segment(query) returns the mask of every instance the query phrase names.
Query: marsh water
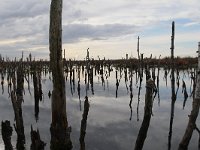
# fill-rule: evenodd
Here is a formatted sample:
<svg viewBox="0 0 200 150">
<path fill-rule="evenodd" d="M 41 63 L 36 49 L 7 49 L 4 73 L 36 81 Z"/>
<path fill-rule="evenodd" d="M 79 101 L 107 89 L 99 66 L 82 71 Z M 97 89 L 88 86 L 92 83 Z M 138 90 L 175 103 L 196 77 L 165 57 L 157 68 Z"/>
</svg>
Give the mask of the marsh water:
<svg viewBox="0 0 200 150">
<path fill-rule="evenodd" d="M 80 72 L 80 98 L 77 90 L 78 84 L 78 74 L 75 67 L 74 81 L 70 83 L 70 73 L 65 73 L 67 108 L 67 116 L 68 122 L 71 127 L 71 138 L 74 150 L 78 150 L 80 146 L 79 142 L 81 121 L 84 107 L 84 102 L 86 94 L 87 94 L 90 105 L 88 115 L 85 139 L 86 149 L 89 150 L 127 150 L 134 149 L 134 147 L 141 124 L 143 119 L 146 87 L 144 86 L 147 84 L 144 76 L 140 87 L 140 83 L 135 72 L 133 71 L 131 76 L 129 72 L 125 74 L 124 69 L 120 70 L 115 68 L 110 72 L 110 76 L 104 71 L 103 76 L 96 74 L 93 78 L 93 89 L 89 83 L 85 83 L 85 72 Z M 171 109 L 171 84 L 170 73 L 169 69 L 166 76 L 164 69 L 161 67 L 159 75 L 159 90 L 153 102 L 153 107 L 151 120 L 147 135 L 143 149 L 147 150 L 154 149 L 169 149 L 169 132 Z M 53 86 L 51 73 L 46 74 L 42 73 L 42 82 L 43 99 L 39 104 L 39 112 L 38 119 L 35 118 L 34 99 L 34 91 L 32 77 L 30 81 L 30 93 L 28 90 L 28 85 L 26 81 L 24 81 L 24 101 L 22 104 L 22 110 L 24 125 L 24 129 L 26 140 L 26 149 L 30 149 L 31 141 L 30 133 L 32 124 L 33 128 L 39 130 L 41 139 L 47 144 L 45 149 L 49 150 L 51 134 L 50 136 L 51 112 L 51 99 L 48 95 L 49 91 L 52 91 Z M 175 103 L 171 142 L 171 149 L 177 149 L 186 128 L 188 121 L 188 116 L 192 108 L 192 97 L 190 97 L 193 89 L 193 82 L 191 82 L 191 73 L 194 69 L 180 70 L 179 77 L 175 80 L 179 79 L 179 89 L 176 83 L 177 99 Z M 12 128 L 14 121 L 14 113 L 10 96 L 8 92 L 7 74 L 5 74 L 3 88 L 0 88 L 0 121 L 10 120 Z M 194 132 L 190 144 L 188 148 L 193 150 L 198 149 L 198 133 Z M 183 110 L 184 96 L 184 92 L 182 92 L 182 86 L 184 80 L 188 96 L 184 109 Z M 17 136 L 15 131 L 13 131 L 12 139 L 12 144 L 15 150 Z M 4 149 L 4 144 L 1 135 L 0 138 L 0 149 Z M 132 80 L 132 91 L 133 97 L 131 102 L 130 89 L 130 84 Z M 199 118 L 198 116 L 197 127 L 199 124 Z M 155 82 L 157 86 L 157 77 Z M 174 77 L 178 77 L 176 73 Z M 156 76 L 158 70 L 156 69 Z"/>
</svg>

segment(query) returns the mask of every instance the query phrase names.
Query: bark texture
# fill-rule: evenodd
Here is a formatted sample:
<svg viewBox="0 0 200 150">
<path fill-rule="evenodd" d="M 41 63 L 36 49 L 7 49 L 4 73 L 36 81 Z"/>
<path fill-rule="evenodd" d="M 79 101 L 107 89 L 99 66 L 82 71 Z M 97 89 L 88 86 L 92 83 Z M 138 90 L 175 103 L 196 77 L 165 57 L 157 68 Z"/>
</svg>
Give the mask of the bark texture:
<svg viewBox="0 0 200 150">
<path fill-rule="evenodd" d="M 72 146 L 70 138 L 70 134 L 68 128 L 67 116 L 66 111 L 66 100 L 65 87 L 65 83 L 63 71 L 62 52 L 62 0 L 52 0 L 51 2 L 50 15 L 50 25 L 49 36 L 50 60 L 50 64 L 52 72 L 53 81 L 52 102 L 52 121 L 50 130 L 51 132 L 51 149 L 56 150 L 67 150 L 72 148 Z"/>
</svg>

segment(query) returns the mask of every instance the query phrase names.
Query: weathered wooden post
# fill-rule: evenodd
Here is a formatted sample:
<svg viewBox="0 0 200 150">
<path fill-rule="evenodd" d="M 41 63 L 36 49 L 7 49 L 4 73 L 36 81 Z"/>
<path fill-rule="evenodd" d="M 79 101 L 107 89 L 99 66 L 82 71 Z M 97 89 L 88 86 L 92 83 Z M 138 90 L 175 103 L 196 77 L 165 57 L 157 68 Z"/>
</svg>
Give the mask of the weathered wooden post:
<svg viewBox="0 0 200 150">
<path fill-rule="evenodd" d="M 186 128 L 185 133 L 179 145 L 179 150 L 187 150 L 188 148 L 189 143 L 193 133 L 193 131 L 196 127 L 196 120 L 198 116 L 199 112 L 200 102 L 200 43 L 199 41 L 198 50 L 198 62 L 197 79 L 195 93 L 194 100 L 193 98 L 192 110 L 189 116 L 189 119 L 188 124 Z"/>
<path fill-rule="evenodd" d="M 62 51 L 62 0 L 51 0 L 50 19 L 49 39 L 50 59 L 50 65 L 52 72 L 53 81 L 52 102 L 52 121 L 50 129 L 51 133 L 51 149 L 54 150 L 68 150 L 72 148 L 72 144 L 70 138 L 70 133 L 68 125 L 66 110 L 66 101 L 65 84 L 63 68 Z"/>
<path fill-rule="evenodd" d="M 149 126 L 152 113 L 153 99 L 153 94 L 156 88 L 154 81 L 151 79 L 149 79 L 146 84 L 146 91 L 145 100 L 144 115 L 142 124 L 138 134 L 134 150 L 141 150 L 143 148 L 144 142 L 146 138 Z"/>
</svg>

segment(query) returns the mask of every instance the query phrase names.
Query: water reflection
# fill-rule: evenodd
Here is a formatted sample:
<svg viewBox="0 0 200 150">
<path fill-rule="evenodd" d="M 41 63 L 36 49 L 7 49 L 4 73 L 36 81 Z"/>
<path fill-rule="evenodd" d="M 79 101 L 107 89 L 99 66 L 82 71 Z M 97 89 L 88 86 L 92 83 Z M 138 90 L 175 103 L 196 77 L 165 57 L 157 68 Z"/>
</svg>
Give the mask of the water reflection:
<svg viewBox="0 0 200 150">
<path fill-rule="evenodd" d="M 13 130 L 10 124 L 10 121 L 6 120 L 4 123 L 2 120 L 1 125 L 1 132 L 4 144 L 5 144 L 5 150 L 13 150 L 13 147 L 11 141 L 12 132 Z"/>
<path fill-rule="evenodd" d="M 85 146 L 86 148 L 85 143 L 85 139 L 87 124 L 87 120 L 89 109 L 89 105 L 90 107 L 89 103 L 88 98 L 86 95 L 84 105 L 84 109 L 81 122 L 80 135 L 79 142 L 80 140 L 80 150 L 84 150 L 86 149 Z"/>
<path fill-rule="evenodd" d="M 144 111 L 144 115 L 143 119 L 142 124 L 139 131 L 135 145 L 135 150 L 141 150 L 143 148 L 144 142 L 146 138 L 150 122 L 152 114 L 153 100 L 153 94 L 156 88 L 154 81 L 150 79 L 148 79 L 146 83 L 146 87 L 145 102 Z"/>
<path fill-rule="evenodd" d="M 132 87 L 133 83 L 132 81 L 133 77 L 133 73 L 131 69 L 131 72 L 130 79 L 131 77 L 130 82 L 130 86 L 129 84 L 130 92 L 130 100 L 129 104 L 130 110 L 130 116 L 129 120 L 133 119 L 132 118 L 132 112 L 133 112 L 132 108 L 133 94 L 133 85 Z"/>
<path fill-rule="evenodd" d="M 33 130 L 32 124 L 31 126 L 31 133 L 30 131 L 31 137 L 31 143 L 30 150 L 44 150 L 44 148 L 46 145 L 46 143 L 45 143 L 41 140 L 39 131 L 38 128 L 36 132 L 36 130 Z"/>
<path fill-rule="evenodd" d="M 183 81 L 185 80 L 182 80 L 183 84 L 182 85 L 182 92 L 184 95 L 183 109 L 184 109 L 188 96 L 186 85 L 187 84 Z"/>
<path fill-rule="evenodd" d="M 15 122 L 14 127 L 17 134 L 17 142 L 16 146 L 17 150 L 21 150 L 25 149 L 25 139 L 23 117 L 22 112 L 22 108 L 23 96 L 24 82 L 23 75 L 22 64 L 17 70 L 17 88 L 12 91 L 11 94 L 11 99 L 15 116 Z M 13 82 L 13 87 L 15 87 L 15 79 Z M 14 76 L 13 79 L 15 78 Z"/>
<path fill-rule="evenodd" d="M 172 149 L 171 148 L 171 144 L 172 132 L 174 117 L 174 113 L 176 98 L 177 97 L 175 91 L 175 82 L 174 67 L 171 72 L 171 106 L 170 121 L 169 131 L 168 140 L 168 150 Z"/>
<path fill-rule="evenodd" d="M 84 137 L 85 148 L 92 150 L 96 148 L 97 150 L 106 149 L 127 150 L 134 147 L 134 141 L 136 141 L 137 135 L 142 123 L 139 119 L 139 114 L 143 116 L 144 114 L 143 110 L 145 103 L 145 84 L 146 80 L 145 75 L 142 79 L 136 69 L 128 69 L 123 67 L 119 68 L 111 67 L 103 67 L 103 77 L 105 82 L 109 82 L 109 88 L 102 87 L 101 71 L 101 64 L 98 75 L 98 67 L 90 65 L 90 71 L 81 66 L 80 70 L 74 71 L 74 75 L 76 86 L 73 85 L 73 71 L 71 77 L 71 84 L 69 79 L 65 82 L 66 86 L 68 122 L 71 127 L 71 136 L 74 148 L 74 149 L 78 149 L 80 144 L 79 140 L 81 131 L 80 123 L 82 119 L 82 115 L 84 110 L 81 106 L 82 99 L 87 95 L 90 100 L 90 116 L 87 120 L 87 136 Z M 30 94 L 23 95 L 24 97 L 24 102 L 22 106 L 23 112 L 24 134 L 26 138 L 26 143 L 25 147 L 29 149 L 31 144 L 30 133 L 31 124 L 40 131 L 41 139 L 47 144 L 45 148 L 49 149 L 50 134 L 49 130 L 49 126 L 51 118 L 49 116 L 51 103 L 49 99 L 51 96 L 52 87 L 51 74 L 41 73 L 41 81 L 45 80 L 45 82 L 41 82 L 41 84 L 44 102 L 35 103 L 35 98 L 33 100 Z M 147 136 L 143 149 L 162 149 L 167 143 L 167 138 L 170 107 L 169 98 L 170 100 L 170 87 L 166 86 L 166 80 L 169 80 L 170 76 L 167 76 L 165 81 L 159 79 L 163 77 L 165 73 L 164 68 L 156 69 L 155 70 L 151 68 L 149 74 L 153 76 L 157 73 L 157 84 L 159 88 L 160 106 L 154 105 L 152 110 L 154 115 L 151 119 Z M 176 141 L 179 141 L 184 129 L 183 125 L 187 119 L 188 112 L 190 112 L 191 101 L 189 96 L 184 110 L 182 110 L 184 98 L 181 91 L 177 91 L 178 83 L 177 79 L 175 92 L 177 97 L 176 105 L 174 109 L 178 118 L 174 119 L 173 129 L 174 128 L 173 138 L 171 144 L 171 149 L 176 149 L 177 145 Z M 9 93 L 4 92 L 0 102 L 0 107 L 2 114 L 0 114 L 1 120 L 6 120 L 5 116 L 9 116 L 10 107 L 9 106 L 11 103 L 9 98 Z M 29 87 L 27 82 L 24 83 L 24 89 L 26 92 L 34 90 L 34 78 L 29 78 Z M 184 79 L 186 86 L 191 83 L 190 76 L 187 74 L 179 70 L 179 79 L 185 78 Z M 35 121 L 35 110 L 33 109 L 35 104 L 39 110 L 37 123 Z M 15 144 L 15 135 L 17 138 L 17 134 L 14 131 L 12 138 L 12 143 Z M 70 67 L 68 66 L 69 73 L 65 72 L 65 76 L 70 78 Z M 13 83 L 12 88 L 17 90 L 17 84 Z M 5 80 L 4 85 L 5 87 L 9 84 L 8 80 Z M 14 75 L 10 80 L 14 82 L 15 78 Z M 194 144 L 189 146 L 193 149 L 196 145 Z M 76 69 L 76 66 L 72 66 L 71 70 Z M 7 74 L 5 74 L 3 78 L 7 79 Z M 7 117 L 12 122 L 13 118 Z M 177 72 L 175 72 L 175 76 L 177 77 Z M 136 79 L 138 79 L 138 83 L 136 84 Z M 137 96 L 133 96 L 135 92 Z M 138 96 L 139 98 L 139 106 L 138 103 Z M 85 76 L 86 78 L 86 85 L 85 82 Z M 117 94 L 117 101 L 116 98 L 116 92 Z M 195 139 L 191 142 L 194 143 Z M 28 75 L 26 77 L 28 81 Z"/>
</svg>

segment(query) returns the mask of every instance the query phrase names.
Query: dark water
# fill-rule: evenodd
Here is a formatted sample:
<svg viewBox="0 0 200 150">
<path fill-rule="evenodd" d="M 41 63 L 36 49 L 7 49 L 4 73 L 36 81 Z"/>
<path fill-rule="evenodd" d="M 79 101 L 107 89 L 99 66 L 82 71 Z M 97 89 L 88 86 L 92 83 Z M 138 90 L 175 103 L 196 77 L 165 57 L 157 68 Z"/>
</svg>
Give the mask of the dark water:
<svg viewBox="0 0 200 150">
<path fill-rule="evenodd" d="M 135 142 L 143 119 L 144 109 L 145 87 L 145 76 L 141 85 L 140 101 L 138 108 L 138 116 L 137 112 L 139 83 L 136 83 L 136 75 L 133 73 L 133 90 L 132 113 L 132 119 L 131 116 L 131 110 L 129 106 L 130 100 L 130 93 L 129 88 L 130 82 L 129 78 L 127 83 L 128 91 L 127 90 L 124 77 L 124 73 L 123 70 L 121 79 L 118 71 L 118 79 L 120 79 L 118 91 L 118 96 L 116 99 L 116 76 L 115 69 L 107 80 L 104 75 L 105 84 L 102 84 L 100 75 L 94 76 L 94 95 L 93 95 L 90 86 L 88 92 L 87 91 L 90 107 L 87 122 L 86 136 L 85 137 L 86 149 L 91 150 L 127 150 L 134 149 Z M 159 77 L 160 79 L 159 85 L 160 99 L 160 105 L 158 105 L 158 96 L 156 96 L 153 105 L 153 115 L 151 119 L 146 140 L 145 141 L 143 149 L 147 150 L 154 149 L 168 149 L 168 140 L 171 106 L 171 89 L 170 72 L 167 77 L 167 86 L 164 77 L 164 72 L 161 68 Z M 22 105 L 23 117 L 26 140 L 26 148 L 29 149 L 31 142 L 30 133 L 32 124 L 34 129 L 39 128 L 41 139 L 48 144 L 44 149 L 49 149 L 50 136 L 51 110 L 51 101 L 48 96 L 49 89 L 52 92 L 52 86 L 51 75 L 43 75 L 42 78 L 43 100 L 40 104 L 39 119 L 36 123 L 35 119 L 34 104 L 33 82 L 30 83 L 31 89 L 31 95 L 29 94 L 27 82 L 25 80 L 25 89 L 24 102 Z M 80 87 L 81 87 L 80 96 L 80 102 L 78 97 L 77 86 L 78 81 L 76 73 L 75 85 L 74 89 L 70 87 L 69 74 L 66 83 L 67 107 L 68 124 L 72 127 L 71 137 L 73 145 L 73 149 L 75 150 L 79 149 L 79 144 L 80 128 L 83 110 L 84 99 L 86 94 L 84 78 L 84 74 L 81 74 Z M 188 95 L 190 95 L 192 88 L 190 88 L 191 84 L 190 73 L 191 70 L 187 71 L 180 71 L 180 84 L 175 105 L 175 110 L 173 126 L 172 130 L 171 149 L 177 149 L 188 122 L 188 115 L 190 114 L 192 103 L 192 98 L 188 97 L 184 110 L 183 107 L 184 96 L 182 92 L 182 79 L 185 81 L 187 89 Z M 14 122 L 14 113 L 11 100 L 7 91 L 7 83 L 5 79 L 4 88 L 4 93 L 0 95 L 0 121 L 11 120 L 11 126 Z M 188 148 L 193 150 L 198 149 L 198 133 L 195 131 Z M 15 148 L 17 137 L 15 131 L 13 131 L 12 140 L 12 144 Z M 5 149 L 2 138 L 0 135 L 0 149 Z M 199 118 L 198 116 L 197 127 L 199 124 Z M 137 116 L 139 117 L 139 121 L 137 121 Z M 2 93 L 2 89 L 0 89 L 0 93 Z"/>
</svg>

